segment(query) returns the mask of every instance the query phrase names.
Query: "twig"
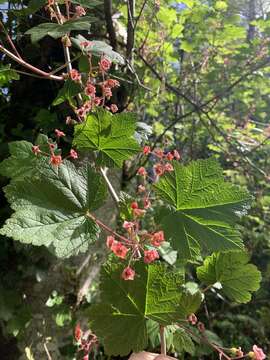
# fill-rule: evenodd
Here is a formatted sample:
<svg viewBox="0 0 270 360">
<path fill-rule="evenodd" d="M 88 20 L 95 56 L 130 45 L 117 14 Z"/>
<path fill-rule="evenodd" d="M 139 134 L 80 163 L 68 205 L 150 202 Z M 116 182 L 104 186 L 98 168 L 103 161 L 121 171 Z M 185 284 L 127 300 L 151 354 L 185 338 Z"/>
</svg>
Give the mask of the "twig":
<svg viewBox="0 0 270 360">
<path fill-rule="evenodd" d="M 107 176 L 107 168 L 100 168 L 101 174 L 108 186 L 109 190 L 110 193 L 117 206 L 118 206 L 120 200 L 115 190 L 108 177 Z"/>
<path fill-rule="evenodd" d="M 134 32 L 139 21 L 145 7 L 147 2 L 147 0 L 144 0 L 144 1 L 137 17 L 136 18 L 134 26 Z"/>
<path fill-rule="evenodd" d="M 179 327 L 183 329 L 187 332 L 192 336 L 197 338 L 197 339 L 201 340 L 206 343 L 210 346 L 216 351 L 220 354 L 220 359 L 223 357 L 228 360 L 231 360 L 231 357 L 224 353 L 222 349 L 219 348 L 216 344 L 212 343 L 202 334 L 202 336 L 200 336 L 198 335 L 188 328 L 182 325 L 178 324 Z"/>
<path fill-rule="evenodd" d="M 5 28 L 5 27 L 2 21 L 0 21 L 0 28 L 2 28 L 6 36 L 7 40 L 9 43 L 11 47 L 17 56 L 18 58 L 22 59 L 21 56 L 15 46 L 15 45 L 12 40 L 10 36 Z"/>
<path fill-rule="evenodd" d="M 108 226 L 105 224 L 100 220 L 95 217 L 92 213 L 88 212 L 87 212 L 86 216 L 93 220 L 98 226 L 109 233 L 110 233 L 124 242 L 129 243 L 130 243 L 130 240 L 123 236 L 117 233 Z"/>
<path fill-rule="evenodd" d="M 37 74 L 42 76 L 42 77 L 47 79 L 59 81 L 63 81 L 64 79 L 64 77 L 63 76 L 59 76 L 53 75 L 37 68 L 32 65 L 28 63 L 11 52 L 4 47 L 0 44 L 0 51 L 2 52 L 24 67 L 29 69 L 33 72 Z"/>
<path fill-rule="evenodd" d="M 52 358 L 47 347 L 46 343 L 43 344 L 47 357 L 48 357 L 48 360 L 52 360 Z"/>
</svg>

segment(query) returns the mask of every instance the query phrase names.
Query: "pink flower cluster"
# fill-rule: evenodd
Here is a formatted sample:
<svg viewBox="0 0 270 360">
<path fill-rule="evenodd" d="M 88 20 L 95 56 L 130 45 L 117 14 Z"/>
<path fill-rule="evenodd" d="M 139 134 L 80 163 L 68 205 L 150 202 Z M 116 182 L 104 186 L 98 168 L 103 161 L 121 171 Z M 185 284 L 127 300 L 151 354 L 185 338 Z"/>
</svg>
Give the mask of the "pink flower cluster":
<svg viewBox="0 0 270 360">
<path fill-rule="evenodd" d="M 81 329 L 80 324 L 77 324 L 74 331 L 74 338 L 76 342 L 78 349 L 79 352 L 83 352 L 83 360 L 89 360 L 89 353 L 98 345 L 98 341 L 96 335 L 91 333 L 89 330 L 84 332 Z"/>
<path fill-rule="evenodd" d="M 164 173 L 173 171 L 174 170 L 173 165 L 169 162 L 166 161 L 179 160 L 180 160 L 180 155 L 178 151 L 176 150 L 166 153 L 163 150 L 159 149 L 152 151 L 151 150 L 150 146 L 144 146 L 143 150 L 143 154 L 149 156 L 147 155 L 151 154 L 155 156 L 160 160 L 154 165 L 154 169 L 156 176 L 162 176 Z M 141 167 L 137 170 L 137 174 L 141 176 L 145 177 L 147 176 L 147 172 L 145 168 Z"/>
<path fill-rule="evenodd" d="M 97 106 L 102 106 L 113 113 L 117 113 L 118 109 L 117 104 L 106 105 L 106 101 L 110 100 L 113 94 L 113 89 L 120 86 L 119 80 L 108 78 L 106 80 L 105 76 L 110 69 L 112 64 L 110 60 L 106 57 L 102 56 L 99 62 L 98 70 L 101 75 L 102 79 L 101 83 L 97 81 L 97 77 L 92 77 L 91 71 L 86 82 L 82 81 L 82 77 L 78 70 L 74 69 L 71 70 L 69 75 L 72 80 L 79 83 L 84 87 L 84 91 L 85 95 L 89 97 L 89 100 L 85 101 L 81 107 L 76 109 L 76 113 L 79 119 L 81 120 L 85 118 L 85 116 Z M 87 41 L 81 42 L 81 46 L 86 48 L 90 46 L 91 42 Z M 90 67 L 92 70 L 91 56 L 89 56 Z M 100 95 L 96 96 L 98 92 Z"/>
<path fill-rule="evenodd" d="M 37 156 L 40 155 L 46 156 L 50 158 L 50 164 L 57 167 L 61 165 L 63 161 L 62 155 L 56 154 L 55 153 L 55 148 L 56 148 L 54 144 L 50 142 L 48 142 L 49 153 L 42 151 L 41 150 L 39 145 L 34 145 L 32 146 L 32 150 L 33 154 Z M 69 154 L 66 158 L 78 159 L 78 153 L 73 149 L 71 149 Z M 55 135 L 58 141 L 61 137 L 62 137 L 66 136 L 64 132 L 60 130 L 56 129 L 55 130 Z"/>
</svg>

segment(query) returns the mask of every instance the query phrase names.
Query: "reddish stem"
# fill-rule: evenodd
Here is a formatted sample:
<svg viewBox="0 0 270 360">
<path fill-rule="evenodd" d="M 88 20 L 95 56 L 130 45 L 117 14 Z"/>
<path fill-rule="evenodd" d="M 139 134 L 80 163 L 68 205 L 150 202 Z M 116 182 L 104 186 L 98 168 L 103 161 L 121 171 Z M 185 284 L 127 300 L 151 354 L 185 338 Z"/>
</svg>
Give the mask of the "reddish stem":
<svg viewBox="0 0 270 360">
<path fill-rule="evenodd" d="M 89 212 L 87 212 L 86 216 L 93 220 L 97 225 L 106 231 L 110 233 L 124 242 L 129 244 L 133 243 L 130 240 L 123 236 L 117 233 L 98 219 L 92 214 Z"/>
<path fill-rule="evenodd" d="M 53 75 L 49 73 L 43 71 L 39 69 L 28 63 L 11 52 L 5 48 L 0 44 L 0 51 L 4 53 L 9 57 L 11 58 L 16 62 L 25 67 L 29 69 L 33 72 L 40 75 L 45 78 L 47 79 L 59 81 L 63 81 L 64 79 L 64 77 L 63 76 L 59 76 Z"/>
</svg>

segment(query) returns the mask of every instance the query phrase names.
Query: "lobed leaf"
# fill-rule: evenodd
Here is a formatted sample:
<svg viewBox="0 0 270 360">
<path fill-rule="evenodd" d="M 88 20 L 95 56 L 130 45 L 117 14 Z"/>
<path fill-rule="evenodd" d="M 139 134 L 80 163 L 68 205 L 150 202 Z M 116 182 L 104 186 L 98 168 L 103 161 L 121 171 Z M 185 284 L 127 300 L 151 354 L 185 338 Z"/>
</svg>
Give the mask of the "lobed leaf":
<svg viewBox="0 0 270 360">
<path fill-rule="evenodd" d="M 110 355 L 126 355 L 131 351 L 137 352 L 144 349 L 147 345 L 148 338 L 147 333 L 147 319 L 154 320 L 160 324 L 167 325 L 171 324 L 179 319 L 185 318 L 191 312 L 186 312 L 187 307 L 183 306 L 186 300 L 182 303 L 183 291 L 181 287 L 184 281 L 183 274 L 175 271 L 170 271 L 164 263 L 154 264 L 147 266 L 141 262 L 136 264 L 135 268 L 136 272 L 136 278 L 132 281 L 125 281 L 121 279 L 122 265 L 109 262 L 104 267 L 101 274 L 101 304 L 93 306 L 90 310 L 90 325 L 94 332 L 103 340 L 106 353 Z M 123 329 L 128 329 L 128 331 L 123 331 Z"/>
<path fill-rule="evenodd" d="M 5 188 L 5 194 L 14 212 L 10 219 L 7 220 L 0 233 L 22 242 L 39 246 L 43 245 L 52 249 L 58 257 L 68 257 L 87 250 L 90 243 L 94 242 L 97 238 L 99 233 L 99 228 L 92 220 L 87 217 L 87 212 L 95 210 L 102 204 L 106 197 L 106 185 L 100 175 L 96 173 L 86 164 L 77 169 L 74 164 L 66 160 L 59 167 L 55 167 L 49 164 L 48 160 L 30 177 L 19 177 Z"/>
<path fill-rule="evenodd" d="M 249 256 L 247 253 L 238 251 L 234 252 L 230 251 L 225 253 L 215 253 L 211 256 L 206 258 L 203 265 L 197 268 L 197 277 L 203 282 L 208 285 L 214 285 L 218 282 L 222 293 L 232 300 L 238 303 L 248 303 L 251 299 L 251 292 L 257 291 L 259 288 L 261 279 L 261 275 L 256 266 L 252 264 L 248 264 Z"/>
<path fill-rule="evenodd" d="M 72 31 L 76 30 L 80 31 L 81 30 L 85 30 L 89 31 L 91 22 L 95 21 L 94 17 L 87 16 L 67 21 L 63 24 L 51 23 L 43 23 L 39 25 L 28 30 L 25 34 L 31 35 L 31 39 L 33 43 L 37 42 L 46 36 L 50 36 L 55 39 L 59 38 Z"/>
<path fill-rule="evenodd" d="M 95 114 L 89 114 L 86 120 L 83 124 L 79 124 L 75 126 L 75 130 L 73 144 L 82 150 L 91 150 L 97 152 L 97 164 L 104 165 L 110 167 L 116 166 L 121 167 L 123 162 L 139 152 L 140 148 L 134 137 L 133 139 L 136 126 L 136 120 L 134 114 L 130 113 L 113 114 L 100 108 Z"/>
<path fill-rule="evenodd" d="M 222 174 L 222 170 L 216 160 L 212 159 L 194 161 L 186 167 L 174 161 L 174 171 L 164 175 L 154 187 L 154 189 L 161 199 L 168 203 L 170 207 L 163 209 L 160 213 L 161 226 L 165 233 L 167 241 L 170 241 L 173 247 L 177 249 L 181 258 L 187 260 L 194 260 L 200 257 L 202 248 L 207 251 L 223 251 L 237 249 L 235 250 L 243 249 L 243 244 L 239 232 L 235 227 L 235 223 L 238 217 L 245 212 L 248 207 L 251 198 L 246 191 L 225 181 Z"/>
</svg>

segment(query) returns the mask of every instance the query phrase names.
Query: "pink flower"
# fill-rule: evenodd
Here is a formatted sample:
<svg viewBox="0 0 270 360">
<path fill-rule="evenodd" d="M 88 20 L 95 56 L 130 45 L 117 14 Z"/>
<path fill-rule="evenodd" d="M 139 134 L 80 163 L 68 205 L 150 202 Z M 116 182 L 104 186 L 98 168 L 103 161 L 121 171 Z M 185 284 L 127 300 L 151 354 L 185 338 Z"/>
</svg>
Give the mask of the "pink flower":
<svg viewBox="0 0 270 360">
<path fill-rule="evenodd" d="M 166 163 L 164 166 L 164 170 L 168 172 L 170 172 L 174 170 L 173 165 L 169 163 Z"/>
<path fill-rule="evenodd" d="M 95 97 L 94 102 L 95 105 L 98 106 L 101 104 L 102 98 L 98 97 Z"/>
<path fill-rule="evenodd" d="M 121 242 L 114 241 L 111 246 L 111 249 L 116 256 L 123 259 L 125 258 L 127 253 L 129 250 L 126 246 L 120 243 Z"/>
<path fill-rule="evenodd" d="M 35 155 L 39 155 L 37 154 L 41 153 L 41 151 L 39 147 L 39 145 L 34 146 L 36 145 L 32 146 L 32 151 Z"/>
<path fill-rule="evenodd" d="M 137 202 L 132 202 L 131 205 L 130 205 L 132 209 L 138 209 L 139 207 Z"/>
<path fill-rule="evenodd" d="M 89 112 L 92 108 L 92 102 L 90 101 L 86 101 L 83 106 L 85 113 Z"/>
<path fill-rule="evenodd" d="M 174 157 L 173 153 L 169 152 L 166 156 L 167 160 L 171 161 L 172 159 L 173 161 Z"/>
<path fill-rule="evenodd" d="M 85 89 L 85 94 L 89 96 L 94 97 L 96 92 L 96 90 L 95 86 L 89 83 Z"/>
<path fill-rule="evenodd" d="M 145 250 L 144 253 L 144 261 L 147 265 L 148 264 L 154 261 L 159 258 L 159 254 L 158 254 L 157 250 Z"/>
<path fill-rule="evenodd" d="M 49 146 L 50 150 L 54 150 L 55 149 L 55 145 L 51 143 L 49 143 Z"/>
<path fill-rule="evenodd" d="M 116 104 L 111 104 L 110 109 L 112 112 L 112 113 L 116 113 L 118 110 L 118 108 Z"/>
<path fill-rule="evenodd" d="M 55 135 L 59 138 L 65 136 L 65 133 L 63 131 L 56 129 L 55 130 Z"/>
<path fill-rule="evenodd" d="M 111 87 L 109 88 L 119 87 L 120 85 L 120 84 L 117 80 L 113 79 L 109 79 L 105 81 L 104 84 L 105 87 Z"/>
<path fill-rule="evenodd" d="M 144 154 L 146 155 L 150 154 L 151 150 L 151 147 L 149 146 L 144 146 L 143 151 Z"/>
<path fill-rule="evenodd" d="M 86 15 L 86 13 L 85 9 L 81 6 L 76 6 L 75 9 L 76 15 L 79 17 Z"/>
<path fill-rule="evenodd" d="M 144 200 L 144 209 L 147 209 L 151 207 L 151 203 L 148 197 L 145 197 Z"/>
<path fill-rule="evenodd" d="M 140 167 L 137 172 L 138 175 L 142 176 L 146 176 L 147 174 L 147 173 L 144 167 Z"/>
<path fill-rule="evenodd" d="M 110 68 L 112 63 L 111 62 L 108 58 L 104 57 L 103 56 L 100 60 L 99 65 L 100 71 L 103 72 L 107 72 Z"/>
<path fill-rule="evenodd" d="M 188 322 L 193 325 L 197 325 L 196 324 L 198 320 L 195 314 L 193 313 L 189 315 L 188 318 Z"/>
<path fill-rule="evenodd" d="M 73 149 L 71 149 L 70 152 L 70 157 L 74 159 L 77 159 L 78 157 L 78 153 Z"/>
<path fill-rule="evenodd" d="M 77 342 L 79 342 L 80 341 L 83 334 L 83 333 L 80 327 L 80 324 L 78 323 L 75 328 L 74 333 L 74 337 Z"/>
<path fill-rule="evenodd" d="M 165 240 L 164 236 L 164 232 L 163 231 L 159 231 L 157 232 L 152 235 L 151 244 L 154 246 L 159 247 L 164 240 Z"/>
<path fill-rule="evenodd" d="M 124 221 L 123 226 L 123 228 L 127 230 L 128 229 L 130 229 L 134 227 L 134 223 L 132 222 Z"/>
<path fill-rule="evenodd" d="M 257 345 L 253 345 L 253 349 L 254 355 L 255 360 L 263 360 L 267 357 L 266 356 L 261 348 L 260 349 Z"/>
<path fill-rule="evenodd" d="M 163 175 L 164 171 L 164 168 L 162 164 L 160 163 L 158 163 L 154 165 L 154 169 L 157 176 L 159 176 Z"/>
<path fill-rule="evenodd" d="M 75 69 L 72 69 L 70 72 L 70 77 L 73 81 L 80 82 L 81 80 L 81 76 L 79 72 Z"/>
<path fill-rule="evenodd" d="M 82 105 L 82 107 L 76 110 L 76 114 L 80 117 L 84 117 L 86 113 L 85 109 Z"/>
<path fill-rule="evenodd" d="M 156 149 L 154 152 L 157 157 L 162 158 L 163 158 L 164 152 L 160 149 Z"/>
<path fill-rule="evenodd" d="M 174 157 L 176 160 L 180 160 L 181 157 L 178 151 L 176 150 L 174 150 L 173 153 Z"/>
<path fill-rule="evenodd" d="M 56 155 L 52 154 L 50 158 L 50 163 L 53 165 L 58 166 L 62 163 L 62 159 L 61 155 Z"/>
<path fill-rule="evenodd" d="M 109 98 L 113 95 L 112 94 L 111 88 L 107 87 L 103 87 L 103 93 L 105 97 Z"/>
<path fill-rule="evenodd" d="M 135 275 L 135 271 L 130 267 L 126 267 L 123 271 L 121 277 L 123 278 L 121 279 L 128 280 L 134 280 Z"/>
<path fill-rule="evenodd" d="M 138 209 L 133 209 L 133 213 L 134 217 L 140 217 L 145 215 L 145 210 L 143 209 L 136 208 Z"/>
<path fill-rule="evenodd" d="M 83 360 L 89 360 L 89 354 L 85 354 L 83 357 Z"/>
<path fill-rule="evenodd" d="M 114 236 L 107 236 L 106 244 L 109 249 L 111 249 L 112 246 L 115 241 L 115 240 Z"/>
</svg>

